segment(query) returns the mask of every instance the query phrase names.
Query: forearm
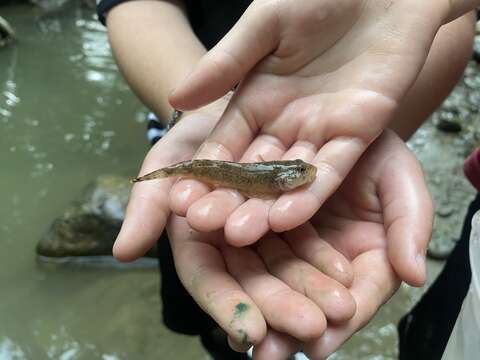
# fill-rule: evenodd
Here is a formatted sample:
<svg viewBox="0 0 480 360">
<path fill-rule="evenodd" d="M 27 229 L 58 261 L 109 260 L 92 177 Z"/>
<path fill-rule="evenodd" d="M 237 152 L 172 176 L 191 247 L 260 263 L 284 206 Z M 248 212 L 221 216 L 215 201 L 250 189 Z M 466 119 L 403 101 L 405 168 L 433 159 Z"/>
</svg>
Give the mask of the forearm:
<svg viewBox="0 0 480 360">
<path fill-rule="evenodd" d="M 402 139 L 407 140 L 438 107 L 453 89 L 461 77 L 465 67 L 471 57 L 474 32 L 475 17 L 473 12 L 441 27 L 433 43 L 426 62 L 414 85 L 403 100 L 390 126 Z"/>
<path fill-rule="evenodd" d="M 186 76 L 196 63 L 207 51 L 193 33 L 185 13 L 179 1 L 158 1 L 140 0 L 127 2 L 117 6 L 110 11 L 107 16 L 107 24 L 109 39 L 115 59 L 125 79 L 144 104 L 160 116 L 163 120 L 167 120 L 172 110 L 168 102 L 168 95 L 180 80 Z"/>
</svg>

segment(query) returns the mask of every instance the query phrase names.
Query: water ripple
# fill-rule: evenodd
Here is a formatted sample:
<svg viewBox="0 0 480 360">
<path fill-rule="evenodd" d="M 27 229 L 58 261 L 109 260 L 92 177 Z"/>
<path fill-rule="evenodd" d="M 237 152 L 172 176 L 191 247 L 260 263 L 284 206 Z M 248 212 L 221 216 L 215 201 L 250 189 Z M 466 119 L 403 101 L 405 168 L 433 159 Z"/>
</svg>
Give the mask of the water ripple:
<svg viewBox="0 0 480 360">
<path fill-rule="evenodd" d="M 5 339 L 0 340 L 0 359 L 11 360 L 21 360 L 26 359 L 26 355 L 25 354 L 20 347 L 7 337 L 3 338 Z"/>
</svg>

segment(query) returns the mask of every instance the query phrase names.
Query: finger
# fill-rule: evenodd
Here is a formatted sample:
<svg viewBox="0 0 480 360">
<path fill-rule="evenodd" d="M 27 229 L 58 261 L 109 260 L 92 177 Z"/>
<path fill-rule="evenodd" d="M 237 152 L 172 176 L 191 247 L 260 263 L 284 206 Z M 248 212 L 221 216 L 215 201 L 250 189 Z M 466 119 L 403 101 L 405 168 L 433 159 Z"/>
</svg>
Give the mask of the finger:
<svg viewBox="0 0 480 360">
<path fill-rule="evenodd" d="M 257 241 L 269 231 L 268 214 L 273 201 L 269 201 L 258 199 L 249 199 L 235 210 L 228 218 L 225 225 L 225 240 L 231 245 L 237 247 L 243 247 L 254 243 Z"/>
<path fill-rule="evenodd" d="M 347 287 L 351 286 L 353 279 L 353 269 L 349 260 L 341 253 L 334 248 L 326 241 L 320 237 L 310 223 L 306 223 L 298 227 L 281 235 L 288 243 L 294 254 L 319 270 L 329 277 L 337 281 Z"/>
<path fill-rule="evenodd" d="M 271 207 L 275 203 L 272 201 L 261 201 L 257 199 L 250 199 L 234 211 L 228 219 L 225 228 L 225 236 L 228 243 L 236 247 L 246 246 L 255 243 L 270 230 L 270 225 L 268 220 Z M 270 157 L 261 157 L 265 159 L 279 159 L 286 160 L 301 159 L 309 163 L 315 155 L 316 151 L 314 144 L 304 141 L 297 141 L 286 153 L 283 143 L 273 136 L 262 135 L 257 138 L 263 138 L 265 145 L 268 144 L 270 149 L 276 149 L 276 151 L 267 152 L 267 148 L 262 153 L 269 153 Z"/>
<path fill-rule="evenodd" d="M 218 189 L 201 198 L 191 205 L 187 213 L 187 219 L 190 225 L 197 230 L 206 232 L 217 230 L 226 226 L 228 217 L 246 200 L 237 191 L 224 189 Z M 271 159 L 278 159 L 283 154 L 284 149 L 279 141 L 270 136 L 264 135 L 258 135 L 241 158 L 239 162 L 254 162 L 265 161 Z M 254 211 L 250 214 L 252 219 L 258 219 L 264 223 L 267 223 L 268 213 L 264 213 Z M 226 240 L 229 241 L 228 236 L 229 232 L 226 232 L 227 236 Z M 238 225 L 238 221 L 233 221 L 233 223 Z"/>
<path fill-rule="evenodd" d="M 323 311 L 328 321 L 335 322 L 342 322 L 348 320 L 354 315 L 356 306 L 354 301 L 348 290 L 341 284 L 325 275 L 311 265 L 295 256 L 288 245 L 279 238 L 275 236 L 267 236 L 258 242 L 257 248 L 257 252 L 262 258 L 270 273 L 281 280 L 291 288 L 304 295 L 316 303 Z"/>
<path fill-rule="evenodd" d="M 180 279 L 187 290 L 203 310 L 209 314 L 225 331 L 234 342 L 249 346 L 262 340 L 266 333 L 266 324 L 261 312 L 250 297 L 244 292 L 238 283 L 226 270 L 224 262 L 220 252 L 208 242 L 214 241 L 219 242 L 221 238 L 216 239 L 214 234 L 199 234 L 192 230 L 183 218 L 172 216 L 168 228 L 176 268 Z"/>
<path fill-rule="evenodd" d="M 256 131 L 251 128 L 248 122 L 243 116 L 240 111 L 229 106 L 213 131 L 194 156 L 195 159 L 204 159 L 230 161 L 238 161 L 252 140 Z M 180 179 L 173 187 L 170 196 L 170 203 L 173 211 L 180 216 L 186 216 L 188 209 L 192 204 L 203 196 L 210 192 L 210 188 L 202 182 L 195 180 L 186 180 Z"/>
<path fill-rule="evenodd" d="M 225 225 L 225 237 L 227 242 L 233 246 L 240 247 L 250 245 L 256 242 L 264 236 L 270 229 L 270 225 L 268 221 L 270 210 L 275 201 L 271 200 L 249 199 L 235 210 L 229 217 Z M 299 142 L 295 144 L 285 153 L 283 143 L 270 136 L 269 142 L 276 145 L 272 146 L 276 151 L 269 151 L 270 156 L 264 155 L 260 156 L 264 159 L 277 159 L 281 158 L 285 160 L 300 159 L 308 162 L 314 155 L 314 146 L 305 142 Z M 267 150 L 259 153 L 262 154 L 268 153 Z M 263 138 L 268 137 L 263 134 Z"/>
<path fill-rule="evenodd" d="M 306 162 L 310 162 L 315 156 L 317 152 L 317 148 L 313 143 L 303 140 L 299 140 L 294 143 L 287 152 L 283 155 L 282 160 L 291 160 L 300 159 Z"/>
<path fill-rule="evenodd" d="M 242 156 L 240 162 L 257 162 L 272 161 L 276 160 L 281 159 L 286 150 L 285 145 L 277 138 L 273 136 L 266 134 L 258 134 L 254 140 L 246 150 Z"/>
<path fill-rule="evenodd" d="M 252 346 L 251 344 L 247 343 L 240 343 L 236 341 L 230 337 L 228 337 L 227 340 L 230 347 L 233 350 L 240 353 L 244 353 L 248 351 Z"/>
<path fill-rule="evenodd" d="M 202 58 L 188 77 L 181 82 L 169 97 L 169 101 L 174 108 L 185 110 L 197 108 L 211 102 L 225 94 L 241 81 L 254 66 L 275 48 L 277 41 L 275 27 L 277 23 L 275 19 L 275 7 L 270 1 L 260 5 L 253 3 L 222 40 Z"/>
<path fill-rule="evenodd" d="M 196 180 L 188 179 L 179 179 L 172 187 L 169 196 L 169 205 L 173 213 L 179 216 L 186 217 L 189 207 L 199 199 L 211 192 L 211 189 L 208 185 Z"/>
<path fill-rule="evenodd" d="M 426 279 L 426 267 L 425 256 L 433 225 L 433 204 L 423 176 L 422 169 L 413 155 L 402 143 L 403 151 L 397 153 L 395 157 L 391 158 L 380 177 L 379 194 L 384 212 L 384 219 L 388 242 L 387 244 L 389 257 L 395 270 L 401 279 L 413 286 L 422 286 Z M 390 142 L 402 141 L 392 136 Z"/>
<path fill-rule="evenodd" d="M 292 229 L 309 220 L 340 185 L 370 143 L 378 137 L 395 108 L 395 102 L 372 91 L 349 90 L 306 97 L 292 104 L 268 129 L 269 133 L 276 134 L 286 145 L 295 140 L 303 140 L 311 143 L 320 149 L 311 163 L 317 167 L 317 176 L 314 182 L 306 188 L 288 193 L 280 197 L 271 209 L 269 220 L 271 228 L 276 232 L 283 232 Z M 285 126 L 294 131 L 285 132 L 280 131 Z M 344 98 L 349 98 L 349 102 L 345 103 Z"/>
<path fill-rule="evenodd" d="M 145 254 L 155 243 L 160 237 L 170 213 L 168 197 L 172 184 L 171 178 L 137 183 L 133 187 L 123 224 L 113 248 L 113 253 L 116 258 L 122 261 L 131 261 Z M 203 139 L 211 132 L 216 119 L 205 116 L 200 115 L 193 117 L 186 117 L 153 146 L 145 158 L 140 174 L 142 175 L 166 166 L 191 158 Z M 191 125 L 193 121 L 198 122 L 194 132 L 191 131 Z M 168 150 L 175 147 L 175 153 Z"/>
<path fill-rule="evenodd" d="M 284 360 L 288 358 L 295 353 L 300 349 L 300 343 L 295 339 L 289 335 L 280 333 L 271 329 L 268 329 L 267 335 L 262 342 L 254 346 L 253 356 L 255 360 Z"/>
<path fill-rule="evenodd" d="M 313 359 L 325 359 L 336 350 L 357 331 L 367 324 L 377 311 L 379 307 L 389 299 L 399 287 L 400 281 L 396 275 L 389 262 L 387 255 L 383 249 L 378 249 L 364 253 L 356 258 L 353 265 L 356 276 L 350 290 L 354 298 L 357 305 L 357 309 L 355 315 L 347 323 L 336 325 L 329 325 L 325 333 L 318 339 L 309 343 L 304 346 L 304 353 Z"/>
<path fill-rule="evenodd" d="M 270 208 L 273 203 L 273 200 L 264 200 L 256 198 L 249 199 L 232 212 L 225 225 L 225 237 L 227 242 L 233 246 L 240 247 L 252 244 L 258 240 L 269 231 L 268 216 Z M 272 136 L 264 134 L 260 134 L 253 142 L 246 151 L 241 160 L 243 162 L 257 162 L 270 161 L 281 158 L 285 152 L 285 146 L 276 138 Z"/>
<path fill-rule="evenodd" d="M 282 232 L 290 230 L 306 222 L 313 216 L 332 193 L 337 189 L 360 156 L 365 149 L 366 144 L 357 138 L 343 138 L 341 137 L 330 140 L 323 146 L 315 157 L 311 163 L 317 167 L 317 176 L 313 183 L 308 186 L 305 190 L 294 191 L 283 195 L 277 200 L 270 210 L 269 221 L 272 230 L 276 232 Z"/>
<path fill-rule="evenodd" d="M 344 285 L 348 288 L 353 280 L 353 273 L 351 264 L 342 254 L 336 250 L 327 242 L 321 239 L 311 224 L 307 222 L 292 230 L 284 233 L 283 237 L 289 244 L 295 255 L 311 264 L 328 276 Z M 311 162 L 317 152 L 316 146 L 310 141 L 299 140 L 284 154 L 283 159 L 287 160 L 296 159 L 301 159 L 306 162 Z"/>
<path fill-rule="evenodd" d="M 244 248 L 234 248 L 227 246 L 221 251 L 224 255 L 229 272 L 234 276 L 259 307 L 267 322 L 273 329 L 290 335 L 304 341 L 313 339 L 321 335 L 326 325 L 325 317 L 322 311 L 310 300 L 292 289 L 280 280 L 269 274 L 262 262 L 252 249 Z"/>
<path fill-rule="evenodd" d="M 376 249 L 386 249 L 386 236 L 383 224 L 376 223 L 367 221 L 363 222 L 334 216 L 330 216 L 324 213 L 320 212 L 312 218 L 312 224 L 317 232 L 319 237 L 325 241 L 336 250 L 342 254 L 348 259 L 354 259 L 361 254 Z M 355 278 L 355 271 L 353 268 L 352 271 Z"/>
<path fill-rule="evenodd" d="M 188 209 L 186 216 L 188 222 L 191 227 L 198 231 L 207 232 L 218 230 L 223 228 L 230 214 L 239 206 L 244 202 L 244 198 L 241 194 L 234 190 L 228 189 L 217 189 L 202 197 L 191 205 Z"/>
<path fill-rule="evenodd" d="M 154 246 L 163 231 L 170 213 L 168 203 L 168 192 L 171 187 L 172 181 L 167 178 L 158 182 L 145 182 L 134 184 L 130 197 L 125 216 L 121 229 L 116 239 L 112 250 L 114 257 L 120 261 L 133 261 L 142 256 Z M 146 166 L 139 174 L 147 174 L 149 170 L 144 171 L 144 169 L 153 168 Z M 164 164 L 154 168 L 164 167 L 167 164 Z"/>
<path fill-rule="evenodd" d="M 147 251 L 153 247 L 163 231 L 170 213 L 168 201 L 168 194 L 174 181 L 170 179 L 162 179 L 160 180 L 140 182 L 133 185 L 128 204 L 125 217 L 120 231 L 113 247 L 113 254 L 119 261 L 132 261 L 144 255 Z M 171 164 L 177 160 L 166 154 L 163 149 L 168 147 L 176 141 L 176 136 L 173 132 L 172 134 L 161 139 L 150 151 L 146 157 L 139 174 L 142 175 Z M 183 156 L 191 156 L 190 150 L 185 150 Z"/>
</svg>

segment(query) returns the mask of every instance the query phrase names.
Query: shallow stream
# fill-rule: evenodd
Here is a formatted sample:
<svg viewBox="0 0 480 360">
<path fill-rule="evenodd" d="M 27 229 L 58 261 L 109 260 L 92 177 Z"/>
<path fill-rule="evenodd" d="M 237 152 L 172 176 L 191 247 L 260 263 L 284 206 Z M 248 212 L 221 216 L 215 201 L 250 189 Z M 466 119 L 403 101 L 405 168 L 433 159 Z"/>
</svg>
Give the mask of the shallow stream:
<svg viewBox="0 0 480 360">
<path fill-rule="evenodd" d="M 0 49 L 0 282 L 0 360 L 33 359 L 89 360 L 150 359 L 208 359 L 196 339 L 173 334 L 162 326 L 158 293 L 159 276 L 156 269 L 122 269 L 73 265 L 46 265 L 36 261 L 34 249 L 36 244 L 53 219 L 58 216 L 85 185 L 101 174 L 117 174 L 127 176 L 135 174 L 148 147 L 144 135 L 146 112 L 121 78 L 111 57 L 104 29 L 95 19 L 92 10 L 75 3 L 53 12 L 45 12 L 27 5 L 0 6 L 0 15 L 7 19 L 16 30 L 19 40 L 15 45 Z M 331 359 L 396 359 L 396 322 L 421 294 L 405 286 L 366 329 L 356 336 L 341 350 Z"/>
</svg>

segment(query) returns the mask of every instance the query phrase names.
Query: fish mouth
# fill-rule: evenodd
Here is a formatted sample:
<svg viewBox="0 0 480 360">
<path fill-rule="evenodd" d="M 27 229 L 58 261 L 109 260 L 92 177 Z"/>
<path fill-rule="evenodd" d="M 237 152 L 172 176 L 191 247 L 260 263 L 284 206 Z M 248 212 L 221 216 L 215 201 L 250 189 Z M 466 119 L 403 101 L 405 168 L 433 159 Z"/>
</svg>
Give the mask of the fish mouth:
<svg viewBox="0 0 480 360">
<path fill-rule="evenodd" d="M 307 173 L 308 173 L 307 180 L 309 182 L 313 182 L 316 178 L 317 174 L 317 170 L 316 166 L 309 164 L 308 170 Z"/>
</svg>

